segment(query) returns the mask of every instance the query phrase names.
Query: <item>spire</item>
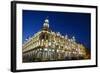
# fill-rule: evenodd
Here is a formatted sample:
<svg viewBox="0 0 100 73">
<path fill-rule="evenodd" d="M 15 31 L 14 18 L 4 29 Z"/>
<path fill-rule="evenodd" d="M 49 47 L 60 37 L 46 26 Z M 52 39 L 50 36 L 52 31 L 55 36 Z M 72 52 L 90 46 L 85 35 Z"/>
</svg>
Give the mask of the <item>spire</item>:
<svg viewBox="0 0 100 73">
<path fill-rule="evenodd" d="M 49 24 L 48 15 L 44 22 L 43 27 L 49 28 Z"/>
<path fill-rule="evenodd" d="M 65 38 L 66 39 L 68 39 L 68 35 L 66 33 Z"/>
<path fill-rule="evenodd" d="M 76 41 L 75 36 L 73 36 L 72 39 L 74 42 Z"/>
</svg>

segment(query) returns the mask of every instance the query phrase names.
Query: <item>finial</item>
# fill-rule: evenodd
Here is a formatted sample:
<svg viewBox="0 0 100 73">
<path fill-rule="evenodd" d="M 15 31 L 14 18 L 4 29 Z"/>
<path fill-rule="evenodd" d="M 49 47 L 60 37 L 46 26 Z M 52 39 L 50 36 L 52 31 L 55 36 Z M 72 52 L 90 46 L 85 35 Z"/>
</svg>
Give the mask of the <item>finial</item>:
<svg viewBox="0 0 100 73">
<path fill-rule="evenodd" d="M 49 23 L 48 16 L 47 16 L 45 20 L 45 23 Z"/>
</svg>

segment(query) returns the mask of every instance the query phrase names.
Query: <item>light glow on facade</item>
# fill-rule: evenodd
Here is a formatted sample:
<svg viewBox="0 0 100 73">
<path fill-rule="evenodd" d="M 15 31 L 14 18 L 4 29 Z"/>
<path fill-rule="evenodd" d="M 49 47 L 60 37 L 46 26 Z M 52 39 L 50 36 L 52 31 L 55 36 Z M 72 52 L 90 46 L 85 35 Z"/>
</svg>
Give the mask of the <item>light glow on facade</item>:
<svg viewBox="0 0 100 73">
<path fill-rule="evenodd" d="M 90 57 L 86 55 L 88 54 L 86 50 L 85 46 L 84 46 L 81 44 L 76 42 L 76 40 L 74 36 L 70 39 L 66 33 L 65 37 L 63 34 L 62 36 L 60 32 L 56 32 L 58 33 L 52 31 L 51 29 L 50 31 L 49 24 L 49 20 L 46 18 L 44 22 L 42 30 L 41 30 L 35 34 L 29 39 L 28 38 L 24 44 L 23 43 L 22 50 L 23 58 L 23 62 L 31 62 L 40 61 L 38 62 L 43 61 L 49 61 L 64 60 L 76 60 L 85 59 L 89 59 Z"/>
</svg>

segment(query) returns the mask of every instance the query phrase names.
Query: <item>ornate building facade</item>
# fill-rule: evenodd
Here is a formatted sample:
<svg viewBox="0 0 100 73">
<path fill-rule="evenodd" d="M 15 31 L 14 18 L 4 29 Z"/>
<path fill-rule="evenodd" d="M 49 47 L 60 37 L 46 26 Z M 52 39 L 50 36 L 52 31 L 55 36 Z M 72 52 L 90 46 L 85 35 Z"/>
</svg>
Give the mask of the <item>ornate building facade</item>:
<svg viewBox="0 0 100 73">
<path fill-rule="evenodd" d="M 87 52 L 85 46 L 84 46 L 81 44 L 77 43 L 75 38 L 74 35 L 71 39 L 66 35 L 64 36 L 59 33 L 61 32 L 58 32 L 56 33 L 51 30 L 50 31 L 49 24 L 49 20 L 46 18 L 44 22 L 43 26 L 41 30 L 35 34 L 23 44 L 22 48 L 22 52 L 23 62 L 33 62 L 37 61 L 35 62 L 40 61 L 54 61 L 59 60 L 57 61 L 62 60 L 78 60 L 83 59 L 87 59 L 90 57 L 87 54 Z"/>
</svg>

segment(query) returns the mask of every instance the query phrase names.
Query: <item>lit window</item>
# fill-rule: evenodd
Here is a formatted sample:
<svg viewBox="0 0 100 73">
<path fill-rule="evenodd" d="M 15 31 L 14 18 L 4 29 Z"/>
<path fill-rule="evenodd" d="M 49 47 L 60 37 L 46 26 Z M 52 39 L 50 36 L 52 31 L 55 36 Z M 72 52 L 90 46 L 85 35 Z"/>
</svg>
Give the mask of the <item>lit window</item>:
<svg viewBox="0 0 100 73">
<path fill-rule="evenodd" d="M 59 52 L 58 48 L 57 51 L 58 52 Z"/>
<path fill-rule="evenodd" d="M 54 52 L 54 48 L 52 51 Z"/>
<path fill-rule="evenodd" d="M 48 45 L 51 46 L 51 42 L 50 41 Z"/>
<path fill-rule="evenodd" d="M 47 51 L 49 49 L 46 48 L 43 50 Z"/>
</svg>

